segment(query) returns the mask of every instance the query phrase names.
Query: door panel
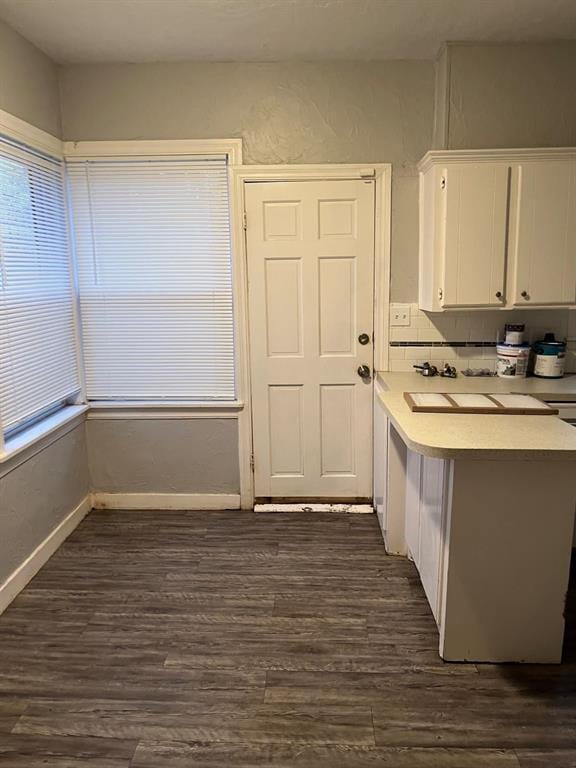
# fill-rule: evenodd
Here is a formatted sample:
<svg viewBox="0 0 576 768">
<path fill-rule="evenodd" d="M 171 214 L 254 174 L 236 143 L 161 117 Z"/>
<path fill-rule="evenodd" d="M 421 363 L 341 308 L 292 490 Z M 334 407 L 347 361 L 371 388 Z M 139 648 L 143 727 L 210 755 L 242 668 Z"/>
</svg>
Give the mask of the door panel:
<svg viewBox="0 0 576 768">
<path fill-rule="evenodd" d="M 320 384 L 321 425 L 321 473 L 323 477 L 331 475 L 347 475 L 354 476 L 355 468 L 355 384 L 337 385 L 328 385 Z"/>
<path fill-rule="evenodd" d="M 445 182 L 444 219 L 443 297 L 442 302 L 443 307 L 474 306 L 502 306 L 505 290 L 506 242 L 509 177 L 509 168 L 501 163 L 466 164 L 452 164 L 442 172 Z"/>
<path fill-rule="evenodd" d="M 355 356 L 355 342 L 354 333 L 356 326 L 356 262 L 355 258 L 346 257 L 342 258 L 322 257 L 319 260 L 319 299 L 320 321 L 320 355 L 325 356 L 340 355 Z"/>
<path fill-rule="evenodd" d="M 270 466 L 271 474 L 276 477 L 285 475 L 292 476 L 302 476 L 304 471 L 303 420 L 303 394 L 301 386 L 276 386 L 269 386 L 268 397 L 270 440 Z"/>
<path fill-rule="evenodd" d="M 266 259 L 264 263 L 266 289 L 267 351 L 269 356 L 302 356 L 303 352 L 302 337 L 302 279 L 301 260 L 292 258 L 288 259 Z"/>
<path fill-rule="evenodd" d="M 256 497 L 280 497 L 345 499 L 371 498 L 372 458 L 372 381 L 363 381 L 357 374 L 358 365 L 372 366 L 374 226 L 374 181 L 264 182 L 246 184 L 246 197 L 250 340 Z M 365 346 L 358 343 L 359 334 L 367 333 L 371 342 Z"/>
<path fill-rule="evenodd" d="M 515 305 L 528 306 L 539 304 L 573 304 L 576 300 L 576 256 L 574 245 L 576 238 L 576 163 L 572 161 L 539 161 L 517 166 L 514 177 L 514 213 L 512 224 L 511 249 L 514 255 L 513 295 L 512 300 Z"/>
</svg>

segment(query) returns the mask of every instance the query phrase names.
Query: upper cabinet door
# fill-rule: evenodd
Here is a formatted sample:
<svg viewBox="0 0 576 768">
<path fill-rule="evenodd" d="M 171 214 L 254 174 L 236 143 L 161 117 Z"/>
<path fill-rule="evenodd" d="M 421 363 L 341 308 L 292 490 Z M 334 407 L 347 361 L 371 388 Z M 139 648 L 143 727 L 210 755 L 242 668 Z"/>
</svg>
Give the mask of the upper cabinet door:
<svg viewBox="0 0 576 768">
<path fill-rule="evenodd" d="M 502 307 L 505 301 L 505 285 L 508 201 L 510 170 L 508 164 L 483 162 L 479 163 L 451 163 L 444 168 L 442 176 L 444 240 L 443 261 L 439 297 L 442 308 L 461 307 Z"/>
<path fill-rule="evenodd" d="M 537 305 L 571 305 L 576 301 L 576 160 L 542 160 L 522 163 L 515 167 L 513 176 L 510 239 L 511 263 L 511 300 L 514 305 L 527 307 Z"/>
</svg>

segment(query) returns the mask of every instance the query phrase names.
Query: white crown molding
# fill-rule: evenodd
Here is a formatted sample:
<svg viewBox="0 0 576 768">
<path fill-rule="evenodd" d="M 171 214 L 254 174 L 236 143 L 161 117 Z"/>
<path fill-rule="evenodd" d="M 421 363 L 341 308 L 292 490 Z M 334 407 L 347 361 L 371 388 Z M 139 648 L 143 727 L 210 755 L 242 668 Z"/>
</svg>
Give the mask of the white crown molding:
<svg viewBox="0 0 576 768">
<path fill-rule="evenodd" d="M 58 138 L 7 112 L 0 109 L 0 133 L 31 147 L 49 155 L 62 159 L 63 155 L 63 142 Z"/>
<path fill-rule="evenodd" d="M 461 163 L 472 162 L 498 162 L 509 163 L 545 160 L 559 160 L 576 159 L 576 147 L 552 147 L 547 148 L 474 149 L 458 150 L 433 150 L 426 153 L 417 165 L 419 172 L 425 172 L 431 166 L 444 163 L 457 162 Z"/>
<path fill-rule="evenodd" d="M 150 140 L 94 141 L 63 142 L 63 151 L 66 158 L 82 159 L 110 157 L 151 156 L 196 155 L 227 155 L 229 165 L 242 165 L 242 139 L 201 139 L 197 140 Z"/>
</svg>

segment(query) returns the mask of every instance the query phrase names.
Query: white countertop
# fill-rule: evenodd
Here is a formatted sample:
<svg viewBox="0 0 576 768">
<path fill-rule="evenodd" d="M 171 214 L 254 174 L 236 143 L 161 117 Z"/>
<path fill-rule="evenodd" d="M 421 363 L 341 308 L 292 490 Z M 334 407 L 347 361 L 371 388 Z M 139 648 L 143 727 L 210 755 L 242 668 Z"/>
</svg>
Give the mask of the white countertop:
<svg viewBox="0 0 576 768">
<path fill-rule="evenodd" d="M 542 400 L 551 400 L 571 402 L 576 402 L 576 375 L 568 375 L 561 379 L 547 379 L 532 377 L 521 379 L 508 379 L 496 377 L 465 377 L 460 374 L 454 379 L 439 377 L 424 377 L 417 373 L 391 372 L 379 372 L 377 376 L 380 383 L 390 391 L 401 391 L 444 392 L 454 393 L 505 392 L 530 394 Z"/>
<path fill-rule="evenodd" d="M 576 459 L 576 428 L 562 421 L 557 416 L 541 416 L 474 414 L 433 414 L 412 412 L 404 398 L 404 392 L 430 391 L 456 393 L 461 392 L 526 392 L 547 399 L 576 399 L 576 376 L 558 380 L 528 379 L 518 382 L 495 378 L 474 378 L 460 377 L 454 380 L 437 377 L 425 378 L 418 374 L 402 373 L 379 373 L 378 378 L 378 396 L 394 425 L 408 447 L 417 453 L 436 458 L 474 458 L 508 460 L 557 460 Z"/>
</svg>

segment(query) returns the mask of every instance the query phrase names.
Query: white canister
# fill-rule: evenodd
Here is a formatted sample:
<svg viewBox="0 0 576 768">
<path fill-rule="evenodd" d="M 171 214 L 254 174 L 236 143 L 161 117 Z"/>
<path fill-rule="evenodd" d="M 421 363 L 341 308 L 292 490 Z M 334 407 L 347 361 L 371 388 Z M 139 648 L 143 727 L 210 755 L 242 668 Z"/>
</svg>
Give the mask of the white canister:
<svg viewBox="0 0 576 768">
<path fill-rule="evenodd" d="M 530 352 L 530 345 L 513 345 L 502 343 L 497 345 L 497 351 L 496 372 L 499 377 L 508 378 L 522 378 L 526 377 Z"/>
</svg>

